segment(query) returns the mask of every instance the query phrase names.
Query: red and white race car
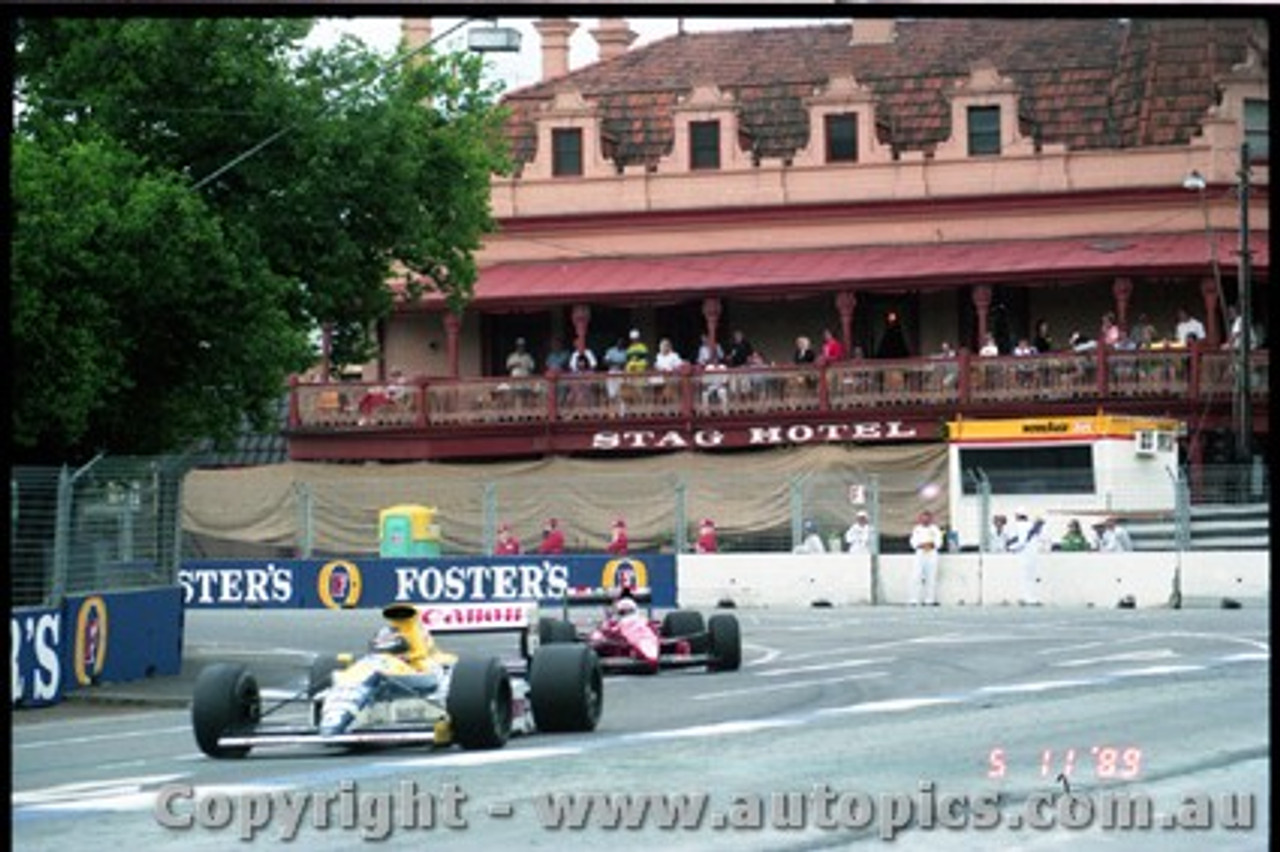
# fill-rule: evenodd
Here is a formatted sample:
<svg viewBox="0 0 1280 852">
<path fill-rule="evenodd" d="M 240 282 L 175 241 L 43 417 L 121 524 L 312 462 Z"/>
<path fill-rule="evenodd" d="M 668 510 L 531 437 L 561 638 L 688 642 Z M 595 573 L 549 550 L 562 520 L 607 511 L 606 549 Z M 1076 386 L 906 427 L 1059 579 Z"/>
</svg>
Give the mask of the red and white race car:
<svg viewBox="0 0 1280 852">
<path fill-rule="evenodd" d="M 714 615 L 705 620 L 699 611 L 677 610 L 666 613 L 660 621 L 653 616 L 651 590 L 624 587 L 619 589 L 593 588 L 572 588 L 564 596 L 561 618 L 540 617 L 538 624 L 538 634 L 541 645 L 576 642 L 586 643 L 594 650 L 605 672 L 655 673 L 664 668 L 704 667 L 709 671 L 734 671 L 741 666 L 741 641 L 739 624 L 735 616 L 723 613 Z M 603 617 L 578 623 L 573 620 L 571 610 L 590 605 L 604 605 Z"/>
</svg>

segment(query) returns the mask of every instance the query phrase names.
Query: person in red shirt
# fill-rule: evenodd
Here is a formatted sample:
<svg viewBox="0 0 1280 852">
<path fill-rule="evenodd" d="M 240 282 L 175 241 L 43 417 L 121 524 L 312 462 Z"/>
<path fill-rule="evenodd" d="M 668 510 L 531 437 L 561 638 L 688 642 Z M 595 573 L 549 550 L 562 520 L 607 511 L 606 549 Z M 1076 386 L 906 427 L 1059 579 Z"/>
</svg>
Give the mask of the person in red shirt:
<svg viewBox="0 0 1280 852">
<path fill-rule="evenodd" d="M 824 341 L 822 347 L 822 357 L 827 362 L 834 362 L 843 360 L 845 357 L 845 350 L 843 345 L 835 336 L 831 330 L 827 329 L 823 331 Z"/>
<path fill-rule="evenodd" d="M 515 555 L 520 553 L 520 544 L 518 540 L 511 531 L 509 524 L 503 523 L 499 525 L 497 539 L 495 543 L 494 550 L 494 555 Z"/>
<path fill-rule="evenodd" d="M 565 540 L 563 532 L 558 528 L 558 520 L 550 517 L 543 531 L 543 538 L 537 549 L 539 554 L 560 554 L 564 553 Z"/>
<path fill-rule="evenodd" d="M 708 518 L 702 521 L 699 529 L 699 533 L 695 545 L 695 551 L 698 553 L 714 553 L 718 551 L 718 546 L 715 525 L 712 519 Z"/>
<path fill-rule="evenodd" d="M 612 527 L 610 541 L 606 548 L 607 552 L 616 555 L 625 555 L 628 550 L 628 539 L 625 520 L 618 518 L 614 523 Z"/>
</svg>

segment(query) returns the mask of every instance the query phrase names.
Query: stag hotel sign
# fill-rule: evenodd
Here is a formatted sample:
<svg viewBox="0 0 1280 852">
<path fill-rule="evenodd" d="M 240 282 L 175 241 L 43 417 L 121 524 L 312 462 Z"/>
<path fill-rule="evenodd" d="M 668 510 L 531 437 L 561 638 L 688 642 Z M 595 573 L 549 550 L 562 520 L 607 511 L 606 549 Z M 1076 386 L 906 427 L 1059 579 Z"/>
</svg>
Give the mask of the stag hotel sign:
<svg viewBox="0 0 1280 852">
<path fill-rule="evenodd" d="M 592 435 L 591 449 L 602 451 L 669 450 L 783 446 L 823 443 L 864 443 L 886 441 L 910 441 L 933 440 L 941 437 L 940 427 L 897 420 L 827 423 L 786 423 L 755 426 L 721 428 L 597 431 Z"/>
</svg>

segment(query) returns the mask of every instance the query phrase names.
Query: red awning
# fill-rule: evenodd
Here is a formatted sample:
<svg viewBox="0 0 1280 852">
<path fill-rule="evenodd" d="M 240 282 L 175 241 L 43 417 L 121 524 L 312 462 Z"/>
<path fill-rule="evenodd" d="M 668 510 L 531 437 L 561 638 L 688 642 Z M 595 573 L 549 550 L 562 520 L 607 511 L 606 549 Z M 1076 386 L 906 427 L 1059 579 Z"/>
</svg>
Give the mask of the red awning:
<svg viewBox="0 0 1280 852">
<path fill-rule="evenodd" d="M 588 257 L 563 261 L 502 263 L 480 270 L 472 306 L 481 309 L 513 309 L 577 300 L 604 303 L 670 302 L 714 295 L 766 299 L 804 297 L 844 287 L 875 290 L 932 289 L 962 284 L 1013 283 L 1043 284 L 1101 275 L 1165 275 L 1209 273 L 1210 250 L 1204 232 L 1185 234 L 1114 235 L 1082 238 L 950 244 L 880 245 L 838 249 L 761 251 L 658 257 Z M 1235 234 L 1219 234 L 1218 257 L 1225 275 L 1232 275 L 1237 262 L 1238 240 Z M 1254 269 L 1265 270 L 1269 265 L 1269 232 L 1252 233 Z"/>
</svg>

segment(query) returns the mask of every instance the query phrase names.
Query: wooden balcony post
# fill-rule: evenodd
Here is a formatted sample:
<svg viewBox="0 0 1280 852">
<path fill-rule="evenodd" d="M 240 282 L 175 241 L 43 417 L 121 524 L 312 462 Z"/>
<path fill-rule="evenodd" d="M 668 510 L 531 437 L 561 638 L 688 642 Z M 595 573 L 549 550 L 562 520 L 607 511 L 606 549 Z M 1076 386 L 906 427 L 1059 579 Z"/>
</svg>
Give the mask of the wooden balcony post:
<svg viewBox="0 0 1280 852">
<path fill-rule="evenodd" d="M 1133 288 L 1132 279 L 1127 277 L 1119 277 L 1113 282 L 1112 289 L 1115 302 L 1117 322 L 1121 332 L 1127 337 L 1129 330 L 1128 314 Z"/>
<path fill-rule="evenodd" d="M 852 325 L 857 302 L 856 294 L 852 291 L 841 291 L 836 294 L 836 305 L 841 325 L 841 340 L 847 357 L 852 357 L 853 348 L 852 337 Z"/>
<path fill-rule="evenodd" d="M 981 347 L 986 338 L 988 331 L 989 312 L 992 299 L 992 288 L 987 285 L 978 285 L 973 288 L 972 295 L 972 300 L 977 316 L 977 341 L 970 341 L 977 347 Z"/>
<path fill-rule="evenodd" d="M 692 420 L 694 413 L 694 386 L 692 365 L 686 360 L 680 366 L 678 371 L 680 386 L 681 416 L 687 421 Z"/>
<path fill-rule="evenodd" d="M 1222 344 L 1217 307 L 1220 297 L 1216 280 L 1212 277 L 1207 277 L 1201 280 L 1200 290 L 1205 310 L 1206 343 L 1213 348 Z"/>
<path fill-rule="evenodd" d="M 547 389 L 546 410 L 548 422 L 557 422 L 559 418 L 559 403 L 560 371 L 554 368 L 546 371 Z"/>
<path fill-rule="evenodd" d="M 427 380 L 423 379 L 418 381 L 416 385 L 415 392 L 417 403 L 417 408 L 415 420 L 417 428 L 425 428 L 428 423 L 428 407 L 429 397 L 427 387 Z"/>
<path fill-rule="evenodd" d="M 967 406 L 970 401 L 971 377 L 970 369 L 971 361 L 971 355 L 968 347 L 961 346 L 956 356 L 958 364 L 957 394 L 958 398 L 958 405 Z"/>
<path fill-rule="evenodd" d="M 1202 366 L 1201 355 L 1203 350 L 1200 342 L 1196 341 L 1189 346 L 1190 357 L 1188 383 L 1188 398 L 1197 402 L 1200 397 L 1200 386 Z"/>
<path fill-rule="evenodd" d="M 451 377 L 456 379 L 460 377 L 459 359 L 460 339 L 462 320 L 460 315 L 451 311 L 445 311 L 443 318 L 443 322 L 446 338 L 447 364 L 448 373 Z"/>
<path fill-rule="evenodd" d="M 1096 392 L 1100 401 L 1107 397 L 1109 384 L 1107 373 L 1108 366 L 1107 359 L 1107 347 L 1104 341 L 1098 340 L 1095 352 L 1097 361 L 1096 380 Z"/>
<path fill-rule="evenodd" d="M 819 410 L 823 412 L 830 412 L 829 375 L 829 363 L 824 359 L 820 359 L 817 365 L 818 371 L 818 386 Z"/>
</svg>

